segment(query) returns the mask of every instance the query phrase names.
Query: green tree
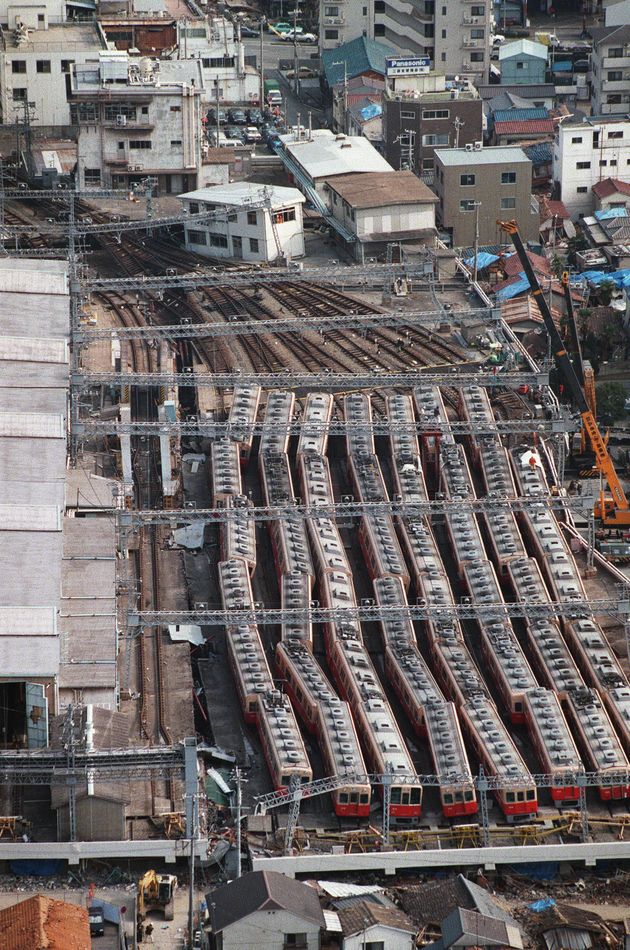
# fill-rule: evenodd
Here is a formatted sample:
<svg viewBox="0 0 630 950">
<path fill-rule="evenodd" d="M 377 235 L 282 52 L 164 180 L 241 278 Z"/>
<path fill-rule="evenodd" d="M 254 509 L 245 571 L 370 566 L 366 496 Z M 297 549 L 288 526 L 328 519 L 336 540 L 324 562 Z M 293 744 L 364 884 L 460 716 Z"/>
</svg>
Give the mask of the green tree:
<svg viewBox="0 0 630 950">
<path fill-rule="evenodd" d="M 611 424 L 617 419 L 625 415 L 625 408 L 626 390 L 622 383 L 616 382 L 606 382 L 597 386 L 597 408 L 598 416 L 607 424 Z"/>
</svg>

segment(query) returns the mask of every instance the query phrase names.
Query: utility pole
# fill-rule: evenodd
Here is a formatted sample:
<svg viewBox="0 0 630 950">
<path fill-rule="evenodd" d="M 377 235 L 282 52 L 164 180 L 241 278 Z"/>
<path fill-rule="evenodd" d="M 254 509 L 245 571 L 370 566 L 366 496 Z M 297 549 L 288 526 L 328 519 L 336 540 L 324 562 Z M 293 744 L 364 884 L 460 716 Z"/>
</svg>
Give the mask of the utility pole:
<svg viewBox="0 0 630 950">
<path fill-rule="evenodd" d="M 347 119 L 348 99 L 348 89 L 347 66 L 347 60 L 342 61 L 336 61 L 331 64 L 334 66 L 339 66 L 343 65 L 344 69 L 344 77 L 343 106 L 343 130 L 347 135 L 348 127 Z"/>
<path fill-rule="evenodd" d="M 477 201 L 474 202 L 475 214 L 475 224 L 474 247 L 474 265 L 473 282 L 477 284 L 478 274 L 478 259 L 479 237 L 479 209 L 482 203 Z"/>
<path fill-rule="evenodd" d="M 293 41 L 294 63 L 294 92 L 297 97 L 299 94 L 299 65 L 298 56 L 297 33 L 296 31 L 297 27 L 298 1 L 296 0 L 293 11 Z"/>
<path fill-rule="evenodd" d="M 194 940 L 194 899 L 195 877 L 195 841 L 197 834 L 197 820 L 198 798 L 196 794 L 192 796 L 192 816 L 190 841 L 189 888 L 188 922 L 189 940 L 189 947 L 192 948 Z"/>
<path fill-rule="evenodd" d="M 260 109 L 262 113 L 264 105 L 264 26 L 266 21 L 264 16 L 261 16 L 259 23 L 260 23 L 260 45 L 259 82 L 259 91 Z"/>
<path fill-rule="evenodd" d="M 455 130 L 455 138 L 454 147 L 457 148 L 459 147 L 459 134 L 460 130 L 466 123 L 458 116 L 456 116 L 453 123 Z"/>
<path fill-rule="evenodd" d="M 220 119 L 219 115 L 220 105 L 220 92 L 219 81 L 218 77 L 215 81 L 215 106 L 216 128 L 216 147 L 219 147 L 220 143 Z"/>
<path fill-rule="evenodd" d="M 242 787 L 244 780 L 240 766 L 236 766 L 233 773 L 233 777 L 236 787 L 236 847 L 237 853 L 236 878 L 242 877 L 242 821 L 243 817 L 242 812 Z"/>
</svg>

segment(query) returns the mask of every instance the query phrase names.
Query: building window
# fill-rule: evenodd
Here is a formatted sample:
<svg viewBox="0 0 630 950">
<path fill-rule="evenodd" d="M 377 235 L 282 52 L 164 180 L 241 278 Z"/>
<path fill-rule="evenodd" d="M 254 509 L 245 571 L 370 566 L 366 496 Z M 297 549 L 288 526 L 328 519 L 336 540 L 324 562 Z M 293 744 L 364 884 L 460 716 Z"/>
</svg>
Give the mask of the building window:
<svg viewBox="0 0 630 950">
<path fill-rule="evenodd" d="M 471 52 L 470 57 L 471 62 L 482 63 L 484 62 L 484 52 Z"/>
<path fill-rule="evenodd" d="M 71 72 L 71 68 L 74 64 L 74 60 L 61 60 L 61 72 L 67 74 Z"/>
<path fill-rule="evenodd" d="M 257 225 L 257 211 L 247 211 L 247 224 L 255 226 Z"/>
<path fill-rule="evenodd" d="M 193 229 L 189 229 L 187 232 L 188 241 L 192 244 L 203 245 L 207 245 L 207 234 L 205 231 Z"/>
<path fill-rule="evenodd" d="M 447 8 L 446 6 L 442 6 L 442 15 L 444 18 L 447 14 Z"/>
<path fill-rule="evenodd" d="M 516 172 L 511 171 L 509 172 L 501 172 L 501 184 L 516 184 Z"/>
<path fill-rule="evenodd" d="M 576 169 L 581 170 L 590 169 L 591 167 L 591 162 L 589 161 L 581 161 L 576 163 Z"/>
<path fill-rule="evenodd" d="M 38 24 L 45 24 L 45 14 L 38 14 Z"/>
<path fill-rule="evenodd" d="M 522 61 L 518 61 L 516 64 L 517 71 L 518 70 L 523 70 L 524 68 L 524 64 Z"/>
<path fill-rule="evenodd" d="M 400 114 L 400 118 L 402 119 L 415 120 L 416 116 L 415 111 L 401 110 Z"/>
<path fill-rule="evenodd" d="M 460 186 L 475 186 L 475 174 L 461 174 L 460 177 Z"/>
<path fill-rule="evenodd" d="M 623 75 L 621 70 L 609 70 L 607 73 L 607 80 L 615 82 L 618 81 L 622 81 Z"/>
<path fill-rule="evenodd" d="M 129 148 L 133 150 L 150 150 L 152 147 L 152 142 L 149 140 L 131 140 L 129 143 Z"/>
<path fill-rule="evenodd" d="M 503 211 L 508 210 L 512 210 L 516 208 L 516 201 L 515 197 L 505 197 L 500 199 L 500 209 Z"/>
<path fill-rule="evenodd" d="M 480 28 L 472 28 L 470 34 L 472 39 L 484 39 L 485 35 L 485 30 Z"/>
<path fill-rule="evenodd" d="M 282 209 L 272 215 L 275 225 L 297 220 L 296 219 L 296 210 L 294 206 L 289 208 Z"/>
<path fill-rule="evenodd" d="M 441 60 L 442 62 L 446 62 L 446 54 L 447 53 L 443 52 L 441 54 Z"/>
<path fill-rule="evenodd" d="M 307 947 L 307 937 L 306 933 L 284 933 L 284 943 L 285 947 Z"/>
<path fill-rule="evenodd" d="M 340 32 L 336 29 L 328 29 L 324 31 L 324 39 L 329 40 L 337 40 Z M 383 29 L 383 33 L 377 34 L 377 25 L 375 25 L 375 35 L 380 35 L 384 35 L 384 26 Z"/>
<path fill-rule="evenodd" d="M 254 238 L 249 238 L 249 244 L 250 252 L 255 253 L 259 253 L 259 240 Z"/>
<path fill-rule="evenodd" d="M 51 62 L 48 60 L 36 60 L 36 69 L 37 73 L 44 74 L 51 74 Z"/>
<path fill-rule="evenodd" d="M 609 131 L 607 135 L 608 140 L 609 139 L 622 139 L 623 137 L 623 130 L 615 130 L 613 131 Z"/>
<path fill-rule="evenodd" d="M 612 47 L 608 49 L 608 58 L 623 58 L 624 52 L 623 47 Z"/>
<path fill-rule="evenodd" d="M 27 98 L 27 92 L 26 88 L 14 88 L 12 92 L 12 97 L 13 101 L 25 101 Z"/>
<path fill-rule="evenodd" d="M 188 205 L 188 209 L 190 214 L 200 214 L 200 207 L 199 203 L 194 201 L 190 201 Z"/>
<path fill-rule="evenodd" d="M 460 212 L 471 212 L 475 210 L 475 204 L 474 199 L 464 199 L 459 202 L 459 208 Z"/>
<path fill-rule="evenodd" d="M 576 188 L 577 193 L 583 194 L 587 193 L 588 189 L 586 186 L 580 186 Z"/>
<path fill-rule="evenodd" d="M 385 0 L 374 0 L 374 13 L 385 13 Z"/>
<path fill-rule="evenodd" d="M 170 111 L 176 113 L 181 112 L 181 106 L 177 105 L 175 105 L 170 107 Z"/>
<path fill-rule="evenodd" d="M 478 17 L 485 17 L 485 7 L 480 5 L 473 5 L 471 8 L 471 16 Z"/>
<path fill-rule="evenodd" d="M 621 104 L 623 100 L 621 94 L 609 94 L 606 98 L 607 104 Z"/>
<path fill-rule="evenodd" d="M 125 142 L 123 141 L 118 141 L 117 146 L 118 150 L 124 150 L 125 146 Z"/>
<path fill-rule="evenodd" d="M 101 173 L 100 169 L 96 168 L 96 169 L 85 168 L 84 173 L 84 179 L 86 185 L 100 185 L 101 181 Z"/>
<path fill-rule="evenodd" d="M 11 64 L 12 72 L 14 74 L 26 74 L 27 70 L 26 67 L 26 61 L 22 60 L 13 60 Z"/>
<path fill-rule="evenodd" d="M 174 139 L 176 140 L 171 140 L 170 143 L 171 147 L 179 147 L 183 144 L 181 139 Z"/>
<path fill-rule="evenodd" d="M 339 6 L 327 6 L 324 10 L 324 15 L 330 17 L 335 17 L 339 16 Z"/>
<path fill-rule="evenodd" d="M 422 110 L 422 119 L 429 120 L 448 119 L 450 115 L 450 111 L 447 109 L 443 109 L 439 110 Z"/>
<path fill-rule="evenodd" d="M 432 134 L 427 134 L 422 136 L 422 146 L 440 146 L 449 144 L 449 133 L 434 133 Z"/>
<path fill-rule="evenodd" d="M 442 29 L 441 33 L 441 37 L 444 39 L 446 39 L 447 32 L 446 29 Z"/>
<path fill-rule="evenodd" d="M 129 121 L 134 121 L 136 118 L 136 106 L 122 102 L 113 104 L 111 103 L 106 104 L 104 108 L 104 121 L 111 122 L 119 122 L 118 117 L 123 116 Z M 125 124 L 121 122 L 120 124 Z"/>
<path fill-rule="evenodd" d="M 614 159 L 610 161 L 610 166 L 613 167 L 617 166 L 617 160 Z"/>
<path fill-rule="evenodd" d="M 369 941 L 364 944 L 366 950 L 384 950 L 385 946 L 384 941 Z"/>
<path fill-rule="evenodd" d="M 599 165 L 599 167 L 606 167 L 608 164 L 607 160 L 600 160 Z"/>
<path fill-rule="evenodd" d="M 576 136 L 571 138 L 571 144 L 580 144 L 584 141 L 583 140 L 581 136 Z"/>
<path fill-rule="evenodd" d="M 228 244 L 227 236 L 218 234 L 210 234 L 210 245 L 214 247 L 225 248 L 227 250 Z"/>
</svg>

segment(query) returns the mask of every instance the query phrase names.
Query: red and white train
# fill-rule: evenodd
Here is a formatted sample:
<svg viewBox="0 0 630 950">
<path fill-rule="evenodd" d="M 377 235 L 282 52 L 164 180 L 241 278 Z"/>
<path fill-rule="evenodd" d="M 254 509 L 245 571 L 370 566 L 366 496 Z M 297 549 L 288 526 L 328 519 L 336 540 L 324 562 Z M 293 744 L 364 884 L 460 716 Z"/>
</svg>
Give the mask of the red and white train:
<svg viewBox="0 0 630 950">
<path fill-rule="evenodd" d="M 261 396 L 261 388 L 254 384 L 245 384 L 234 387 L 232 402 L 228 418 L 228 423 L 230 427 L 230 438 L 238 443 L 241 465 L 245 466 L 249 459 L 253 441 L 253 427 L 255 423 Z"/>
</svg>

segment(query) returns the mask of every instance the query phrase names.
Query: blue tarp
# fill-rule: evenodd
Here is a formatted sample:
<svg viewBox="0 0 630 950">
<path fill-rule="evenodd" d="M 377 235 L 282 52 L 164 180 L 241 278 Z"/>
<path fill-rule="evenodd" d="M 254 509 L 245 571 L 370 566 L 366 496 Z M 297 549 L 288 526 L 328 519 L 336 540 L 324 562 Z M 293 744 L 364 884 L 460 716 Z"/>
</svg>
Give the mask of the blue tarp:
<svg viewBox="0 0 630 950">
<path fill-rule="evenodd" d="M 627 208 L 625 207 L 614 207 L 598 210 L 594 213 L 597 220 L 610 220 L 619 217 L 623 217 L 627 215 Z"/>
<path fill-rule="evenodd" d="M 32 859 L 12 860 L 9 865 L 10 871 L 17 876 L 35 876 L 50 877 L 56 875 L 61 870 L 63 862 L 61 860 L 53 859 L 48 860 L 44 859 L 38 860 Z"/>
<path fill-rule="evenodd" d="M 547 898 L 545 899 L 541 899 L 529 904 L 527 909 L 537 912 L 541 912 L 549 909 L 555 905 L 555 900 L 551 898 Z"/>
<path fill-rule="evenodd" d="M 382 104 L 374 103 L 361 109 L 359 114 L 363 120 L 368 120 L 376 117 L 382 115 Z"/>
<path fill-rule="evenodd" d="M 500 259 L 497 255 L 485 252 L 480 252 L 477 256 L 477 263 L 478 269 L 483 269 Z M 464 264 L 469 267 L 473 267 L 475 258 L 474 255 L 464 259 Z"/>
<path fill-rule="evenodd" d="M 606 272 L 594 270 L 582 272 L 578 277 L 596 286 L 606 282 L 612 282 L 618 287 L 630 287 L 630 269 L 626 268 L 611 272 Z"/>
<path fill-rule="evenodd" d="M 530 288 L 530 283 L 523 271 L 518 274 L 519 279 L 510 285 L 503 288 L 496 293 L 497 300 L 507 300 L 512 299 L 522 293 L 527 292 Z"/>
<path fill-rule="evenodd" d="M 551 72 L 573 72 L 573 65 L 571 61 L 560 61 L 558 62 L 554 62 L 550 68 Z"/>
</svg>

